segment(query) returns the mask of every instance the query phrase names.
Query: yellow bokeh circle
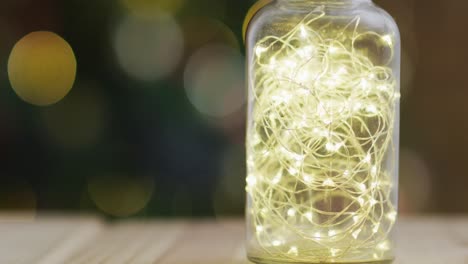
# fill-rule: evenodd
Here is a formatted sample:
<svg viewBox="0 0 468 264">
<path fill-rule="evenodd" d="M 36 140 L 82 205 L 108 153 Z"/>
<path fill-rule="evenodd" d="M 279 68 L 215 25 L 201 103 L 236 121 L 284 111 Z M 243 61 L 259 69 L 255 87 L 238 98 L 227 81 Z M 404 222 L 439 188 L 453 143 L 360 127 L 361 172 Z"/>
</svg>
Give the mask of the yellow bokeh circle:
<svg viewBox="0 0 468 264">
<path fill-rule="evenodd" d="M 40 106 L 44 106 L 53 104 L 59 101 L 66 96 L 71 89 L 75 80 L 77 64 L 74 53 L 70 45 L 62 38 L 55 33 L 44 31 L 39 31 L 28 34 L 16 43 L 11 52 L 8 63 L 8 73 L 10 82 L 13 89 L 20 98 L 29 103 Z"/>
<path fill-rule="evenodd" d="M 91 198 L 99 209 L 107 214 L 117 217 L 126 217 L 134 215 L 143 210 L 149 203 L 153 195 L 155 182 L 152 177 L 134 177 L 115 175 L 110 176 L 94 177 L 88 180 L 88 192 Z"/>
</svg>

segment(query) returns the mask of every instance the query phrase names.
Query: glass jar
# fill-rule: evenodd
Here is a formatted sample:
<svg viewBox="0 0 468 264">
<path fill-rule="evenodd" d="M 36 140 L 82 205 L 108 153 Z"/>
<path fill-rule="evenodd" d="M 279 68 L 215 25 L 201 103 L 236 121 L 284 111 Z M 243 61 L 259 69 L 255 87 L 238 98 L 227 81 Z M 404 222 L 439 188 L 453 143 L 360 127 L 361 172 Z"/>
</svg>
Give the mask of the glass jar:
<svg viewBox="0 0 468 264">
<path fill-rule="evenodd" d="M 248 62 L 249 105 L 246 147 L 247 151 L 247 251 L 250 260 L 259 263 L 390 263 L 394 260 L 393 228 L 397 217 L 399 122 L 400 39 L 398 29 L 393 19 L 369 0 L 276 0 L 259 10 L 249 25 L 246 39 Z"/>
</svg>

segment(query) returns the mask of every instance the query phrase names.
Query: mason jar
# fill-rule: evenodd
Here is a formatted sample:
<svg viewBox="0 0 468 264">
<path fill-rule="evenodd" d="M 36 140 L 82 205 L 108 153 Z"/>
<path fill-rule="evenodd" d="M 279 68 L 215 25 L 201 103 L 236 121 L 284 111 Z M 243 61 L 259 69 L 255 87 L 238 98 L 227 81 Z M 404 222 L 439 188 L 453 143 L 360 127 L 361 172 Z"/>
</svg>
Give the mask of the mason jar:
<svg viewBox="0 0 468 264">
<path fill-rule="evenodd" d="M 397 26 L 392 17 L 369 0 L 277 0 L 270 3 L 258 11 L 249 24 L 246 38 L 249 97 L 246 147 L 247 151 L 247 206 L 246 210 L 247 228 L 247 251 L 250 261 L 261 263 L 391 263 L 395 257 L 393 231 L 397 216 L 399 129 L 400 38 Z"/>
</svg>

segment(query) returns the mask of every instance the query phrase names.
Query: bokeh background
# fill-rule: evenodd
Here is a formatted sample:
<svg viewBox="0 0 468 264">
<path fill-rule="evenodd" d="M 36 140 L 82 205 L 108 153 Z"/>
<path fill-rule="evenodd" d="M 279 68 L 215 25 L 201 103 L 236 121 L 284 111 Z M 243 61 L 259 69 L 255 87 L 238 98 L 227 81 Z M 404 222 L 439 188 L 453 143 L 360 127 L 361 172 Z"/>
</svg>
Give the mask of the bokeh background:
<svg viewBox="0 0 468 264">
<path fill-rule="evenodd" d="M 0 209 L 5 210 L 26 210 L 33 215 L 40 210 L 58 210 L 76 213 L 95 213 L 114 218 L 131 217 L 197 217 L 242 215 L 244 206 L 245 156 L 244 152 L 245 116 L 244 53 L 242 38 L 242 22 L 254 0 L 1 0 L 0 5 Z M 403 46 L 400 193 L 400 208 L 404 213 L 468 213 L 468 152 L 468 54 L 467 1 L 451 0 L 378 0 L 377 3 L 393 15 L 400 27 Z M 27 104 L 18 97 L 10 86 L 7 69 L 8 57 L 15 43 L 28 33 L 39 30 L 53 31 L 65 39 L 73 48 L 78 64 L 77 78 L 72 90 L 63 100 L 51 106 L 39 107 Z"/>
</svg>

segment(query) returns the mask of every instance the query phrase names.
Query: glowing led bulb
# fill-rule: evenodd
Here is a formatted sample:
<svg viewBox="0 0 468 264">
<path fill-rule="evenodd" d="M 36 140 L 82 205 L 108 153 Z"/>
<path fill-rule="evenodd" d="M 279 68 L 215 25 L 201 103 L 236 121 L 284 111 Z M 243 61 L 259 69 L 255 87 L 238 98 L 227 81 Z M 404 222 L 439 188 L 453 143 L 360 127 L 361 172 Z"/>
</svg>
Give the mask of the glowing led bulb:
<svg viewBox="0 0 468 264">
<path fill-rule="evenodd" d="M 251 187 L 255 185 L 256 185 L 257 181 L 256 177 L 252 175 L 249 175 L 246 180 L 249 187 Z"/>
<path fill-rule="evenodd" d="M 251 157 L 250 156 L 247 160 L 247 164 L 249 167 L 253 167 L 254 165 L 254 159 Z"/>
<path fill-rule="evenodd" d="M 262 54 L 263 53 L 269 49 L 266 47 L 261 46 L 257 46 L 255 49 L 255 52 L 258 57 L 260 57 Z"/>
<path fill-rule="evenodd" d="M 272 245 L 276 247 L 280 246 L 282 243 L 280 240 L 274 240 L 273 242 L 272 240 Z"/>
<path fill-rule="evenodd" d="M 337 232 L 334 230 L 329 230 L 328 232 L 328 236 L 331 237 L 336 236 Z"/>
<path fill-rule="evenodd" d="M 307 46 L 306 46 L 297 50 L 298 55 L 302 58 L 306 59 L 312 57 L 313 53 L 314 55 L 314 50 L 315 50 L 313 46 L 309 45 Z"/>
<path fill-rule="evenodd" d="M 295 168 L 289 168 L 288 170 L 291 175 L 296 175 L 300 172 Z"/>
<path fill-rule="evenodd" d="M 259 225 L 257 226 L 256 227 L 256 232 L 259 233 L 263 232 L 264 230 L 263 226 Z"/>
<path fill-rule="evenodd" d="M 278 174 L 273 178 L 272 183 L 276 185 L 277 184 L 281 181 L 282 176 L 280 173 Z"/>
<path fill-rule="evenodd" d="M 374 233 L 378 233 L 380 227 L 380 223 L 376 223 L 373 228 L 372 231 Z"/>
<path fill-rule="evenodd" d="M 350 171 L 349 170 L 345 170 L 343 173 L 343 176 L 348 177 L 350 176 Z"/>
<path fill-rule="evenodd" d="M 283 61 L 283 65 L 289 68 L 296 68 L 297 66 L 297 62 L 291 59 L 288 59 Z"/>
<path fill-rule="evenodd" d="M 371 183 L 371 189 L 375 189 L 379 187 L 380 185 L 380 181 L 375 181 Z"/>
<path fill-rule="evenodd" d="M 383 242 L 379 244 L 378 244 L 377 248 L 380 250 L 384 251 L 389 250 L 389 245 L 388 241 L 385 241 Z"/>
<path fill-rule="evenodd" d="M 390 88 L 386 85 L 378 85 L 377 88 L 378 90 L 383 91 L 388 91 L 389 89 Z"/>
<path fill-rule="evenodd" d="M 329 79 L 325 81 L 325 84 L 329 87 L 331 88 L 337 86 L 338 82 L 339 81 L 335 78 L 331 79 Z"/>
<path fill-rule="evenodd" d="M 331 152 L 337 152 L 344 144 L 340 142 L 341 143 L 334 143 L 336 144 L 329 142 L 326 145 L 326 149 Z"/>
<path fill-rule="evenodd" d="M 345 67 L 340 67 L 336 74 L 339 75 L 347 74 L 348 72 Z"/>
<path fill-rule="evenodd" d="M 378 114 L 378 111 L 376 106 L 374 105 L 369 105 L 366 107 L 366 111 L 372 114 Z"/>
<path fill-rule="evenodd" d="M 304 25 L 300 25 L 300 31 L 301 37 L 306 38 L 307 38 L 308 34 L 306 28 L 306 26 Z"/>
<path fill-rule="evenodd" d="M 358 102 L 357 102 L 352 105 L 352 109 L 354 112 L 358 112 L 359 111 L 362 109 L 362 103 Z"/>
<path fill-rule="evenodd" d="M 291 246 L 288 252 L 288 254 L 296 256 L 298 255 L 298 248 L 295 246 Z"/>
<path fill-rule="evenodd" d="M 328 187 L 335 187 L 336 185 L 334 181 L 330 178 L 327 178 L 323 183 L 322 185 Z"/>
<path fill-rule="evenodd" d="M 334 45 L 330 45 L 328 49 L 328 52 L 331 54 L 336 54 L 339 50 L 339 48 L 338 47 Z"/>
<path fill-rule="evenodd" d="M 352 236 L 355 238 L 353 239 L 357 239 L 361 231 L 361 229 L 358 229 L 352 233 Z"/>
<path fill-rule="evenodd" d="M 296 211 L 292 208 L 289 208 L 287 212 L 288 216 L 293 217 L 296 215 Z"/>
<path fill-rule="evenodd" d="M 293 158 L 293 159 L 300 162 L 304 161 L 305 157 L 305 155 L 295 154 L 297 153 L 293 153 L 291 154 Z"/>
<path fill-rule="evenodd" d="M 401 98 L 401 93 L 399 92 L 395 92 L 394 95 L 394 99 L 398 100 L 399 99 Z"/>
<path fill-rule="evenodd" d="M 363 160 L 363 162 L 368 163 L 372 162 L 371 161 L 371 155 L 369 154 L 367 154 Z"/>
<path fill-rule="evenodd" d="M 282 91 L 277 94 L 273 95 L 272 96 L 271 98 L 276 104 L 287 103 L 292 99 L 292 95 L 291 94 L 284 91 Z"/>
<path fill-rule="evenodd" d="M 322 234 L 319 232 L 315 232 L 314 235 L 315 238 L 318 239 L 322 238 Z"/>
<path fill-rule="evenodd" d="M 304 182 L 308 184 L 310 184 L 312 181 L 312 177 L 309 175 L 304 175 L 303 178 Z"/>
<path fill-rule="evenodd" d="M 358 223 L 360 220 L 360 216 L 359 215 L 355 215 L 354 217 L 353 215 L 353 219 L 354 223 Z"/>
<path fill-rule="evenodd" d="M 383 40 L 390 46 L 394 45 L 393 44 L 393 41 L 392 36 L 388 35 L 386 35 L 382 37 Z"/>
<path fill-rule="evenodd" d="M 365 200 L 361 197 L 358 197 L 357 199 L 358 203 L 362 206 L 365 204 Z"/>
<path fill-rule="evenodd" d="M 275 66 L 276 67 L 278 63 L 277 62 L 276 58 L 275 57 L 271 57 L 273 58 L 270 58 L 268 68 L 270 71 L 274 71 L 276 70 Z"/>
<path fill-rule="evenodd" d="M 387 217 L 390 221 L 395 222 L 397 217 L 397 212 L 393 211 L 391 213 L 390 211 L 387 215 Z"/>
<path fill-rule="evenodd" d="M 308 89 L 300 88 L 298 91 L 299 94 L 303 96 L 311 94 L 310 93 L 310 91 Z M 303 116 L 302 121 L 308 120 L 306 119 L 308 118 Z"/>
<path fill-rule="evenodd" d="M 308 212 L 303 215 L 310 221 L 312 221 L 313 216 L 312 212 Z"/>
<path fill-rule="evenodd" d="M 359 183 L 361 184 L 358 184 L 359 189 L 363 192 L 365 192 L 367 189 L 366 185 L 363 183 Z"/>
<path fill-rule="evenodd" d="M 364 90 L 368 90 L 370 88 L 370 84 L 368 80 L 366 78 L 362 78 L 360 83 L 360 87 Z"/>
</svg>

